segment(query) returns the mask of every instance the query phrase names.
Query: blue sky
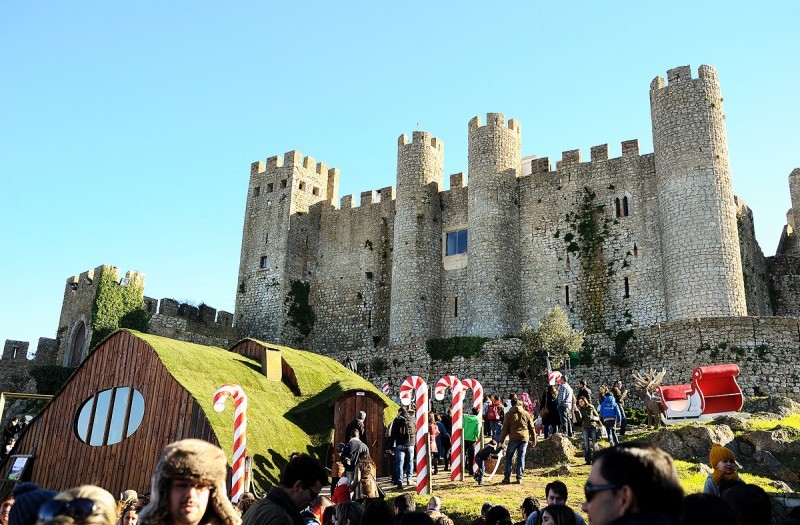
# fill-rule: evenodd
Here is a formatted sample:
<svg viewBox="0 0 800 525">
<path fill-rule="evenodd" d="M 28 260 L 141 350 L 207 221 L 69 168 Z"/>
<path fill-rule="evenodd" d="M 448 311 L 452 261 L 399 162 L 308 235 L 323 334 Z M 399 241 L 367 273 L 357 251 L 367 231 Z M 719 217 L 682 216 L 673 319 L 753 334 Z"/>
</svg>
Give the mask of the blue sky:
<svg viewBox="0 0 800 525">
<path fill-rule="evenodd" d="M 648 90 L 651 79 L 675 66 L 710 64 L 718 68 L 724 99 L 734 191 L 753 208 L 758 239 L 767 256 L 774 253 L 789 207 L 788 174 L 800 165 L 799 86 L 798 2 L 609 2 L 240 2 L 68 2 L 0 2 L 0 273 L 5 279 L 0 302 L 0 339 L 35 340 L 55 336 L 66 277 L 106 263 L 147 274 L 147 296 L 186 299 L 233 312 L 249 163 L 294 149 L 341 169 L 340 196 L 395 184 L 397 136 L 420 128 L 445 141 L 445 173 L 466 172 L 467 121 L 475 115 L 498 111 L 522 123 L 523 153 L 559 159 L 562 151 L 580 148 L 586 160 L 591 146 L 608 143 L 613 157 L 620 154 L 619 142 L 638 137 L 642 154 L 652 152 Z"/>
</svg>

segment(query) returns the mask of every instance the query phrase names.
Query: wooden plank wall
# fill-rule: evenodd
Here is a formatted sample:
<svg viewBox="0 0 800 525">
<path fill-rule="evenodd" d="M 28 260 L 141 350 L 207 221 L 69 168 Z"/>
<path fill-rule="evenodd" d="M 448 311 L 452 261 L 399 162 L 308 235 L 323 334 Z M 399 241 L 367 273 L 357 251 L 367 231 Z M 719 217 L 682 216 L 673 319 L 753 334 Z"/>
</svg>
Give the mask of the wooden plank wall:
<svg viewBox="0 0 800 525">
<path fill-rule="evenodd" d="M 96 484 L 117 495 L 127 489 L 133 489 L 142 494 L 149 493 L 152 471 L 164 447 L 170 442 L 190 437 L 203 439 L 218 445 L 218 441 L 202 409 L 191 396 L 170 374 L 147 343 L 126 332 L 117 332 L 90 354 L 61 391 L 37 418 L 33 420 L 15 448 L 14 454 L 36 454 L 29 477 L 41 486 L 56 490 L 62 490 L 83 484 Z M 83 402 L 101 390 L 123 386 L 134 388 L 143 395 L 145 402 L 144 416 L 140 426 L 132 435 L 113 445 L 89 446 L 78 438 L 75 430 L 78 411 Z M 1 472 L 6 473 L 9 465 L 3 465 Z"/>
<path fill-rule="evenodd" d="M 385 435 L 386 431 L 384 417 L 385 404 L 376 394 L 367 391 L 349 391 L 338 398 L 335 404 L 334 419 L 334 443 L 346 443 L 345 430 L 348 424 L 355 419 L 360 410 L 366 412 L 365 426 L 370 454 L 377 467 L 377 476 L 384 476 L 389 475 L 388 460 L 384 457 Z M 361 392 L 365 395 L 357 395 Z"/>
</svg>

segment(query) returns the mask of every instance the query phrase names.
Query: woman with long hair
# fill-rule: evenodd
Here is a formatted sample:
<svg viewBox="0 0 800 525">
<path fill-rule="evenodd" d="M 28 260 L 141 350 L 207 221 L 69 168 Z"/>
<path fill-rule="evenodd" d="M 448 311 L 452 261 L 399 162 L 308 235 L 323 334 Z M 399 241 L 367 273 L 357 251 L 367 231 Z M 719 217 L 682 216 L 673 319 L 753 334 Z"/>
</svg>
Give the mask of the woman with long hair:
<svg viewBox="0 0 800 525">
<path fill-rule="evenodd" d="M 575 513 L 571 508 L 565 505 L 547 505 L 539 514 L 537 521 L 537 525 L 576 525 Z"/>
</svg>

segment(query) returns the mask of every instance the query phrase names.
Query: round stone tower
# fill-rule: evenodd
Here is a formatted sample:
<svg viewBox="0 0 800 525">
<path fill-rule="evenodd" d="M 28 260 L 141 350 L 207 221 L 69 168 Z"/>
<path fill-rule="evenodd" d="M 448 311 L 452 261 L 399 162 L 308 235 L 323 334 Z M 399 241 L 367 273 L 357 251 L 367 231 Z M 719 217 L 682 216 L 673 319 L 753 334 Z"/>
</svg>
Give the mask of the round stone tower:
<svg viewBox="0 0 800 525">
<path fill-rule="evenodd" d="M 663 278 L 668 320 L 718 316 L 746 316 L 746 306 L 741 259 L 721 94 L 716 69 L 704 65 L 699 68 L 698 79 L 692 79 L 690 66 L 679 67 L 668 71 L 666 84 L 662 77 L 654 78 L 650 88 L 651 110 L 661 236 Z"/>
<path fill-rule="evenodd" d="M 438 195 L 443 179 L 443 143 L 426 132 L 413 132 L 411 144 L 406 135 L 401 135 L 398 140 L 397 183 L 395 207 L 389 337 L 389 345 L 395 345 L 422 341 L 439 335 L 440 318 L 441 262 L 441 208 Z"/>
<path fill-rule="evenodd" d="M 518 247 L 520 240 L 517 177 L 521 172 L 521 125 L 515 120 L 509 120 L 506 126 L 504 114 L 488 113 L 486 125 L 482 125 L 480 117 L 474 117 L 468 124 L 468 196 L 467 301 L 465 305 L 469 321 L 468 335 L 494 337 L 519 333 L 520 278 Z"/>
</svg>

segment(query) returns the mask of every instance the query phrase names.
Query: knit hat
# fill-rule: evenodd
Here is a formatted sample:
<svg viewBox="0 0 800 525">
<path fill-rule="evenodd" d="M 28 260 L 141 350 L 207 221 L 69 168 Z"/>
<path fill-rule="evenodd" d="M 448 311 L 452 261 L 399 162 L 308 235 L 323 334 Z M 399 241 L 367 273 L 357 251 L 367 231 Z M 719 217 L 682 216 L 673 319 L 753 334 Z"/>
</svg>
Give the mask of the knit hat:
<svg viewBox="0 0 800 525">
<path fill-rule="evenodd" d="M 13 490 L 15 501 L 10 513 L 9 520 L 9 525 L 32 525 L 37 522 L 39 508 L 42 504 L 51 499 L 58 494 L 57 491 L 42 489 L 35 483 L 29 482 L 24 482 L 18 484 Z"/>
<path fill-rule="evenodd" d="M 735 456 L 731 450 L 718 444 L 713 444 L 709 456 L 711 468 L 715 468 L 718 463 L 723 460 L 735 461 Z"/>
<path fill-rule="evenodd" d="M 140 524 L 145 525 L 149 522 L 156 523 L 164 523 L 169 521 L 169 492 L 173 480 L 194 480 L 207 482 L 210 486 L 209 509 L 215 512 L 223 525 L 237 525 L 241 522 L 226 494 L 227 460 L 225 453 L 218 447 L 200 439 L 185 439 L 168 445 L 163 451 L 152 476 L 151 485 L 152 500 L 140 513 Z"/>
</svg>

